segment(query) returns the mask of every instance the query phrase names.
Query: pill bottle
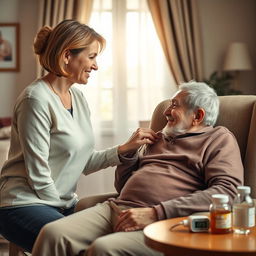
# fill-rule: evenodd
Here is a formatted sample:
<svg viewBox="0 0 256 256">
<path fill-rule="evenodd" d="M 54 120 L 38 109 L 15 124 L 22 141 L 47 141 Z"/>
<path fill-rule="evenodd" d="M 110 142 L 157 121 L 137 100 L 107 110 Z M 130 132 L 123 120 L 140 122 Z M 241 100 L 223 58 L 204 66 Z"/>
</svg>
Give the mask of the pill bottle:
<svg viewBox="0 0 256 256">
<path fill-rule="evenodd" d="M 234 233 L 239 234 L 246 234 L 250 233 L 250 231 L 255 225 L 255 207 L 254 202 L 250 196 L 251 190 L 252 189 L 248 186 L 238 186 L 237 189 L 238 193 L 234 200 L 232 208 L 232 224 Z"/>
<path fill-rule="evenodd" d="M 229 203 L 229 199 L 228 195 L 222 194 L 213 194 L 212 197 L 212 204 L 210 205 L 209 212 L 210 210 L 211 233 L 222 234 L 228 233 L 232 231 L 231 206 Z"/>
</svg>

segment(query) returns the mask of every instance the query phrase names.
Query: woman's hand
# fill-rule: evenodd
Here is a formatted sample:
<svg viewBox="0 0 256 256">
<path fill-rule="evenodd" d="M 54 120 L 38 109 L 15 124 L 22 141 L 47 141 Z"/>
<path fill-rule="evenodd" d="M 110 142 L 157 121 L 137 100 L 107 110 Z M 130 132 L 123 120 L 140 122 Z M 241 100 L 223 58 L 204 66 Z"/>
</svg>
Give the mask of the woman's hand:
<svg viewBox="0 0 256 256">
<path fill-rule="evenodd" d="M 123 144 L 118 147 L 118 153 L 121 154 L 131 153 L 134 152 L 142 146 L 142 145 L 147 144 L 153 144 L 160 139 L 159 135 L 156 134 L 152 129 L 148 128 L 138 128 L 129 139 L 126 143 Z"/>
</svg>

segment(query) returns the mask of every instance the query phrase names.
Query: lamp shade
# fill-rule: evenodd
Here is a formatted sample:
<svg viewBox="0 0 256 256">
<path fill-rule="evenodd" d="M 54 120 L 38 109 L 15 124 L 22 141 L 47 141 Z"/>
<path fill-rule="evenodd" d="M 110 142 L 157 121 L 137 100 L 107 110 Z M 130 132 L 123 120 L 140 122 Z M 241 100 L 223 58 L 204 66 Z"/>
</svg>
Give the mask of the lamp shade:
<svg viewBox="0 0 256 256">
<path fill-rule="evenodd" d="M 252 65 L 247 46 L 245 43 L 238 42 L 234 42 L 229 45 L 226 53 L 224 61 L 223 70 L 228 71 L 235 71 L 250 70 L 252 69 Z"/>
</svg>

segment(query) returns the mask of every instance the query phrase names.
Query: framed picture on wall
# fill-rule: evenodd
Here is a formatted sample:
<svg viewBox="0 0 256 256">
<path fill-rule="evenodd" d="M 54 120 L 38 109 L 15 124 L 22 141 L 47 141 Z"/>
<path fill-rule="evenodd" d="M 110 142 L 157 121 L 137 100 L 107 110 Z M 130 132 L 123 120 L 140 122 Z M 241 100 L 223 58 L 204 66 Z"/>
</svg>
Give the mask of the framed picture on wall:
<svg viewBox="0 0 256 256">
<path fill-rule="evenodd" d="M 0 70 L 1 72 L 12 71 L 19 71 L 19 24 L 17 23 L 0 23 Z"/>
</svg>

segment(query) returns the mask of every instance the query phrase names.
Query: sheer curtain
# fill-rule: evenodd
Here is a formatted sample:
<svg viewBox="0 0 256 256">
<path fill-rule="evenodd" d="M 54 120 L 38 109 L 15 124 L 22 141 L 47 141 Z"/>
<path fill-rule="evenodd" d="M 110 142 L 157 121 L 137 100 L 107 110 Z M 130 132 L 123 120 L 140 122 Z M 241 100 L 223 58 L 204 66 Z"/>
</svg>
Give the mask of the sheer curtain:
<svg viewBox="0 0 256 256">
<path fill-rule="evenodd" d="M 107 46 L 105 50 L 98 58 L 99 70 L 95 73 L 83 90 L 91 106 L 92 116 L 93 122 L 98 124 L 96 128 L 101 135 L 112 135 L 116 138 L 118 144 L 123 139 L 127 138 L 138 125 L 139 120 L 150 119 L 153 109 L 162 99 L 166 99 L 176 90 L 176 86 L 170 72 L 161 48 L 160 42 L 156 34 L 153 22 L 145 0 L 122 1 L 114 0 L 94 0 L 94 4 L 90 22 L 90 25 L 107 39 Z"/>
<path fill-rule="evenodd" d="M 197 1 L 191 0 L 147 0 L 154 22 L 157 31 L 166 57 L 168 61 L 169 66 L 172 71 L 177 83 L 186 82 L 192 79 L 200 81 L 203 79 L 202 47 L 201 38 L 201 33 L 198 14 L 198 5 Z"/>
<path fill-rule="evenodd" d="M 148 8 L 146 0 L 94 0 L 93 8 L 89 24 L 98 32 L 106 38 L 107 42 L 106 50 L 98 56 L 98 62 L 99 70 L 96 72 L 92 72 L 88 84 L 78 86 L 84 93 L 88 101 L 91 111 L 91 117 L 96 140 L 96 147 L 100 149 L 125 142 L 131 135 L 134 130 L 138 127 L 139 120 L 146 120 L 150 119 L 155 106 L 162 100 L 170 97 L 176 90 L 176 84 L 170 72 Z M 79 186 L 79 191 L 84 190 L 88 194 L 94 194 L 114 190 L 113 185 L 114 168 L 109 168 L 109 170 L 104 170 L 94 174 L 87 176 Z"/>
</svg>

